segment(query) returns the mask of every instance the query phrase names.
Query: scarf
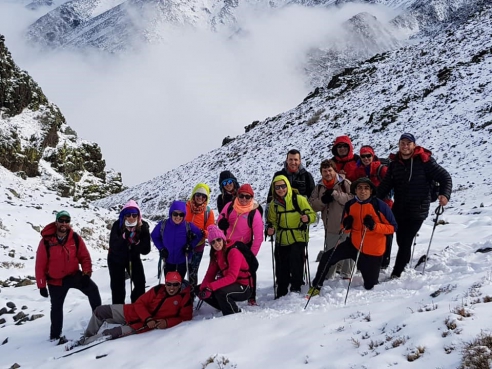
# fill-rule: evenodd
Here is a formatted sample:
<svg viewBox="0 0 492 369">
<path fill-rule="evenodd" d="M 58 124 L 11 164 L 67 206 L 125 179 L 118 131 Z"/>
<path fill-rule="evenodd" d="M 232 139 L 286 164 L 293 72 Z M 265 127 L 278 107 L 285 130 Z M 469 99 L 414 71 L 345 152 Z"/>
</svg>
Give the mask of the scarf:
<svg viewBox="0 0 492 369">
<path fill-rule="evenodd" d="M 254 205 L 254 201 L 252 201 L 247 205 L 244 206 L 240 205 L 238 200 L 237 197 L 234 201 L 233 206 L 233 208 L 239 216 L 242 214 L 247 213 L 252 210 Z"/>
<path fill-rule="evenodd" d="M 198 214 L 202 213 L 206 210 L 207 204 L 207 202 L 202 203 L 204 204 L 198 205 L 197 205 L 193 199 L 191 200 L 190 201 L 190 207 L 193 214 Z"/>
<path fill-rule="evenodd" d="M 336 177 L 332 177 L 334 178 L 330 181 L 326 181 L 325 179 L 322 180 L 324 185 L 325 185 L 326 188 L 331 189 L 333 188 L 336 183 Z"/>
<path fill-rule="evenodd" d="M 123 238 L 127 240 L 130 244 L 134 244 L 138 243 L 137 238 L 137 236 L 136 227 L 126 227 L 126 229 L 123 233 Z"/>
</svg>

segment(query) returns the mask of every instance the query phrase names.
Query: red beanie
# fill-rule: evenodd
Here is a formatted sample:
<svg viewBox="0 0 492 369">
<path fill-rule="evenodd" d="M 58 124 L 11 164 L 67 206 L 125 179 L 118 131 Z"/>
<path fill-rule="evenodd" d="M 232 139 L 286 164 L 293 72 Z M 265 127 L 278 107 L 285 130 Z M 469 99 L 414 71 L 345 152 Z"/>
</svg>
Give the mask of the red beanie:
<svg viewBox="0 0 492 369">
<path fill-rule="evenodd" d="M 254 197 L 254 193 L 252 188 L 250 184 L 244 184 L 240 186 L 237 192 L 238 194 L 243 193 L 248 194 Z"/>
<path fill-rule="evenodd" d="M 373 156 L 375 156 L 375 153 L 372 147 L 368 145 L 364 146 L 362 146 L 361 150 L 360 148 L 360 153 L 361 155 L 369 153 L 370 154 Z"/>
</svg>

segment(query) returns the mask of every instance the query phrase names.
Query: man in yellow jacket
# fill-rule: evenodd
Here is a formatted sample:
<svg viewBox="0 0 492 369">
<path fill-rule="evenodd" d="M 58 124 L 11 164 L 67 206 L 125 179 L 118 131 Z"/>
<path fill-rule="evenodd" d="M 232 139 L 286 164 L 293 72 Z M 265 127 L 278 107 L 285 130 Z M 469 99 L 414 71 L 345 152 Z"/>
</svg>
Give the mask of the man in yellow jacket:
<svg viewBox="0 0 492 369">
<path fill-rule="evenodd" d="M 271 188 L 273 199 L 269 205 L 267 229 L 267 234 L 271 236 L 275 233 L 275 249 L 274 253 L 276 266 L 275 270 L 276 274 L 276 298 L 284 296 L 288 293 L 289 283 L 291 292 L 300 293 L 303 282 L 303 268 L 305 257 L 305 249 L 307 245 L 309 234 L 308 236 L 307 226 L 315 221 L 316 215 L 305 197 L 292 190 L 289 180 L 284 175 L 278 175 L 273 179 Z"/>
</svg>

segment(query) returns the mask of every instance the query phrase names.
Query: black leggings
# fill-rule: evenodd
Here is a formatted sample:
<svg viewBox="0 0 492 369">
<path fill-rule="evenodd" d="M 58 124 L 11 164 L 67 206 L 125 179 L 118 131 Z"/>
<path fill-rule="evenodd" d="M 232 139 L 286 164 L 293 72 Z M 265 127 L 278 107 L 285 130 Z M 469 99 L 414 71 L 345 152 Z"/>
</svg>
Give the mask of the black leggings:
<svg viewBox="0 0 492 369">
<path fill-rule="evenodd" d="M 224 316 L 240 312 L 241 310 L 237 307 L 236 301 L 244 301 L 248 299 L 251 295 L 251 291 L 250 287 L 237 283 L 232 284 L 224 287 L 217 290 L 212 293 L 211 297 L 205 300 L 203 300 L 216 309 L 221 310 Z"/>
<path fill-rule="evenodd" d="M 350 239 L 348 239 L 340 244 L 334 249 L 329 250 L 323 254 L 316 273 L 313 283 L 313 287 L 321 287 L 331 266 L 342 260 L 349 259 L 356 260 L 358 252 L 358 249 L 352 244 Z M 364 282 L 364 289 L 372 289 L 378 282 L 379 274 L 382 258 L 382 256 L 374 256 L 365 254 L 361 252 L 358 260 L 357 267 L 361 272 Z"/>
<path fill-rule="evenodd" d="M 110 277 L 110 285 L 112 296 L 112 304 L 125 304 L 126 291 L 125 286 L 126 282 L 125 277 L 125 271 L 128 271 L 132 282 L 131 301 L 133 303 L 143 294 L 145 293 L 145 277 L 143 265 L 141 259 L 137 258 L 132 260 L 131 269 L 129 264 L 126 265 L 108 260 L 108 266 Z"/>
<path fill-rule="evenodd" d="M 392 275 L 399 277 L 403 271 L 405 267 L 409 262 L 411 257 L 411 251 L 414 238 L 419 230 L 424 220 L 401 220 L 403 221 L 397 219 L 398 227 L 396 234 L 396 238 L 398 246 L 399 247 L 394 267 L 392 273 Z"/>
</svg>

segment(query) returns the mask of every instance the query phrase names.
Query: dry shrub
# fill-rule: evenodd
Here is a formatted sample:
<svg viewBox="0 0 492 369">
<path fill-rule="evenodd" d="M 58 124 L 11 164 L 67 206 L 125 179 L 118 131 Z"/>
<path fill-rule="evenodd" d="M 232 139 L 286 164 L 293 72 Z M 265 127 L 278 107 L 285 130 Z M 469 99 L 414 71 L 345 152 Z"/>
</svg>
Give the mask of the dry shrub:
<svg viewBox="0 0 492 369">
<path fill-rule="evenodd" d="M 424 353 L 425 351 L 425 347 L 423 346 L 418 346 L 415 350 L 407 355 L 407 360 L 410 362 L 412 362 L 416 360 L 421 357 Z"/>
<path fill-rule="evenodd" d="M 486 333 L 482 331 L 480 335 L 472 341 L 465 343 L 461 351 L 462 355 L 461 364 L 459 369 L 490 369 L 492 364 L 492 336 L 490 333 Z"/>
</svg>

